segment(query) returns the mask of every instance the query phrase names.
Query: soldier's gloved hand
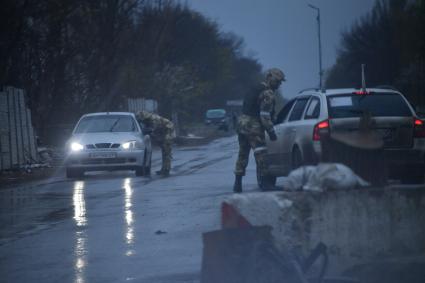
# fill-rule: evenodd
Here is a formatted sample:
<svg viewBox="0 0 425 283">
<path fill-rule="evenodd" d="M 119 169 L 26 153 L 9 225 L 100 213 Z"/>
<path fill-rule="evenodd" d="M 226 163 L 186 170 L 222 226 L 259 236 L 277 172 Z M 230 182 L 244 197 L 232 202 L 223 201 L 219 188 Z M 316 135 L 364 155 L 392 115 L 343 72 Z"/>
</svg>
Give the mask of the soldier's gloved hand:
<svg viewBox="0 0 425 283">
<path fill-rule="evenodd" d="M 276 141 L 277 139 L 277 137 L 274 131 L 269 131 L 271 132 L 268 132 L 269 137 L 271 141 Z"/>
</svg>

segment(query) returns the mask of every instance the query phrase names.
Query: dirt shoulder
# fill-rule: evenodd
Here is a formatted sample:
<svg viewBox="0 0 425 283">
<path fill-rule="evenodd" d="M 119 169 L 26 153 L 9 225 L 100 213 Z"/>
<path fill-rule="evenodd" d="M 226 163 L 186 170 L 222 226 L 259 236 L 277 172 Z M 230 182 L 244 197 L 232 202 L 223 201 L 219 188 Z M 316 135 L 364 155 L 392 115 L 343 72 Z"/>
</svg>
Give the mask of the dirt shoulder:
<svg viewBox="0 0 425 283">
<path fill-rule="evenodd" d="M 32 172 L 27 172 L 22 170 L 10 171 L 6 171 L 0 172 L 0 187 L 1 189 L 5 188 L 9 188 L 16 185 L 24 184 L 42 180 L 52 177 L 58 171 L 58 167 L 49 167 L 51 168 L 45 167 L 47 168 L 35 168 L 30 171 Z"/>
</svg>

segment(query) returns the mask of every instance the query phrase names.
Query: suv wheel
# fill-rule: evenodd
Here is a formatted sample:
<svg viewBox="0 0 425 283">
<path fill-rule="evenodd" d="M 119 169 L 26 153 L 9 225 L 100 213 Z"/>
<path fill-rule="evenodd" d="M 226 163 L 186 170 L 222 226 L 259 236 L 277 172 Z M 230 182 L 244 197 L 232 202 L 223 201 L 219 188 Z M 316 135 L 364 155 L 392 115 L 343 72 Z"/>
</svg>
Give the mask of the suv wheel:
<svg viewBox="0 0 425 283">
<path fill-rule="evenodd" d="M 292 152 L 292 170 L 294 170 L 302 166 L 303 165 L 303 161 L 301 153 L 297 146 L 295 147 Z"/>
<path fill-rule="evenodd" d="M 276 176 L 266 175 L 267 176 L 260 175 L 260 172 L 258 168 L 257 168 L 256 172 L 257 178 L 257 182 L 259 187 L 262 191 L 266 191 L 275 186 L 276 184 L 277 177 Z"/>
</svg>

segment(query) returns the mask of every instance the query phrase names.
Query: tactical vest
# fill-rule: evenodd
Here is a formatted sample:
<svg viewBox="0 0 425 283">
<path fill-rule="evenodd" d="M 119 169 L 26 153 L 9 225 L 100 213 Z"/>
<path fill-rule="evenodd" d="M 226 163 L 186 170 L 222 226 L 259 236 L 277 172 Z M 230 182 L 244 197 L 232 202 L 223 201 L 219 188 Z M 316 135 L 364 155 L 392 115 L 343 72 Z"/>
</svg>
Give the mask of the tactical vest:
<svg viewBox="0 0 425 283">
<path fill-rule="evenodd" d="M 265 90 L 265 86 L 261 84 L 258 85 L 254 87 L 245 95 L 242 108 L 242 114 L 258 118 L 260 117 L 260 108 L 259 97 L 261 93 Z"/>
</svg>

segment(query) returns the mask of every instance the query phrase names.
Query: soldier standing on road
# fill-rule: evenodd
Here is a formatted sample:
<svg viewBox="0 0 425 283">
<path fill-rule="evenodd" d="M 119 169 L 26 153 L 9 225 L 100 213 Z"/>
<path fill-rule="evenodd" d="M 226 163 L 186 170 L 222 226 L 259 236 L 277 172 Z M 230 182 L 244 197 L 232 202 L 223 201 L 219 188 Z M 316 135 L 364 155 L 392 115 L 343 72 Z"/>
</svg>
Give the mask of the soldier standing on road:
<svg viewBox="0 0 425 283">
<path fill-rule="evenodd" d="M 173 123 L 169 120 L 156 114 L 145 111 L 140 111 L 136 116 L 137 120 L 144 125 L 145 128 L 151 128 L 152 132 L 151 136 L 154 141 L 158 143 L 161 149 L 162 153 L 162 169 L 156 172 L 157 175 L 168 176 L 171 168 L 172 150 L 172 142 L 175 137 L 174 127 Z"/>
<path fill-rule="evenodd" d="M 268 133 L 270 140 L 275 141 L 277 138 L 273 126 L 273 120 L 275 101 L 275 92 L 283 81 L 285 81 L 285 74 L 279 69 L 273 68 L 265 72 L 265 81 L 258 86 L 253 88 L 245 97 L 243 103 L 242 114 L 239 118 L 237 128 L 239 147 L 239 155 L 236 163 L 235 174 L 234 192 L 238 193 L 242 192 L 242 178 L 245 174 L 245 171 L 248 164 L 250 149 L 253 149 L 257 167 L 260 175 L 265 176 L 266 172 L 265 156 L 266 152 L 265 131 Z M 271 185 L 265 184 L 265 189 L 271 189 Z"/>
</svg>

